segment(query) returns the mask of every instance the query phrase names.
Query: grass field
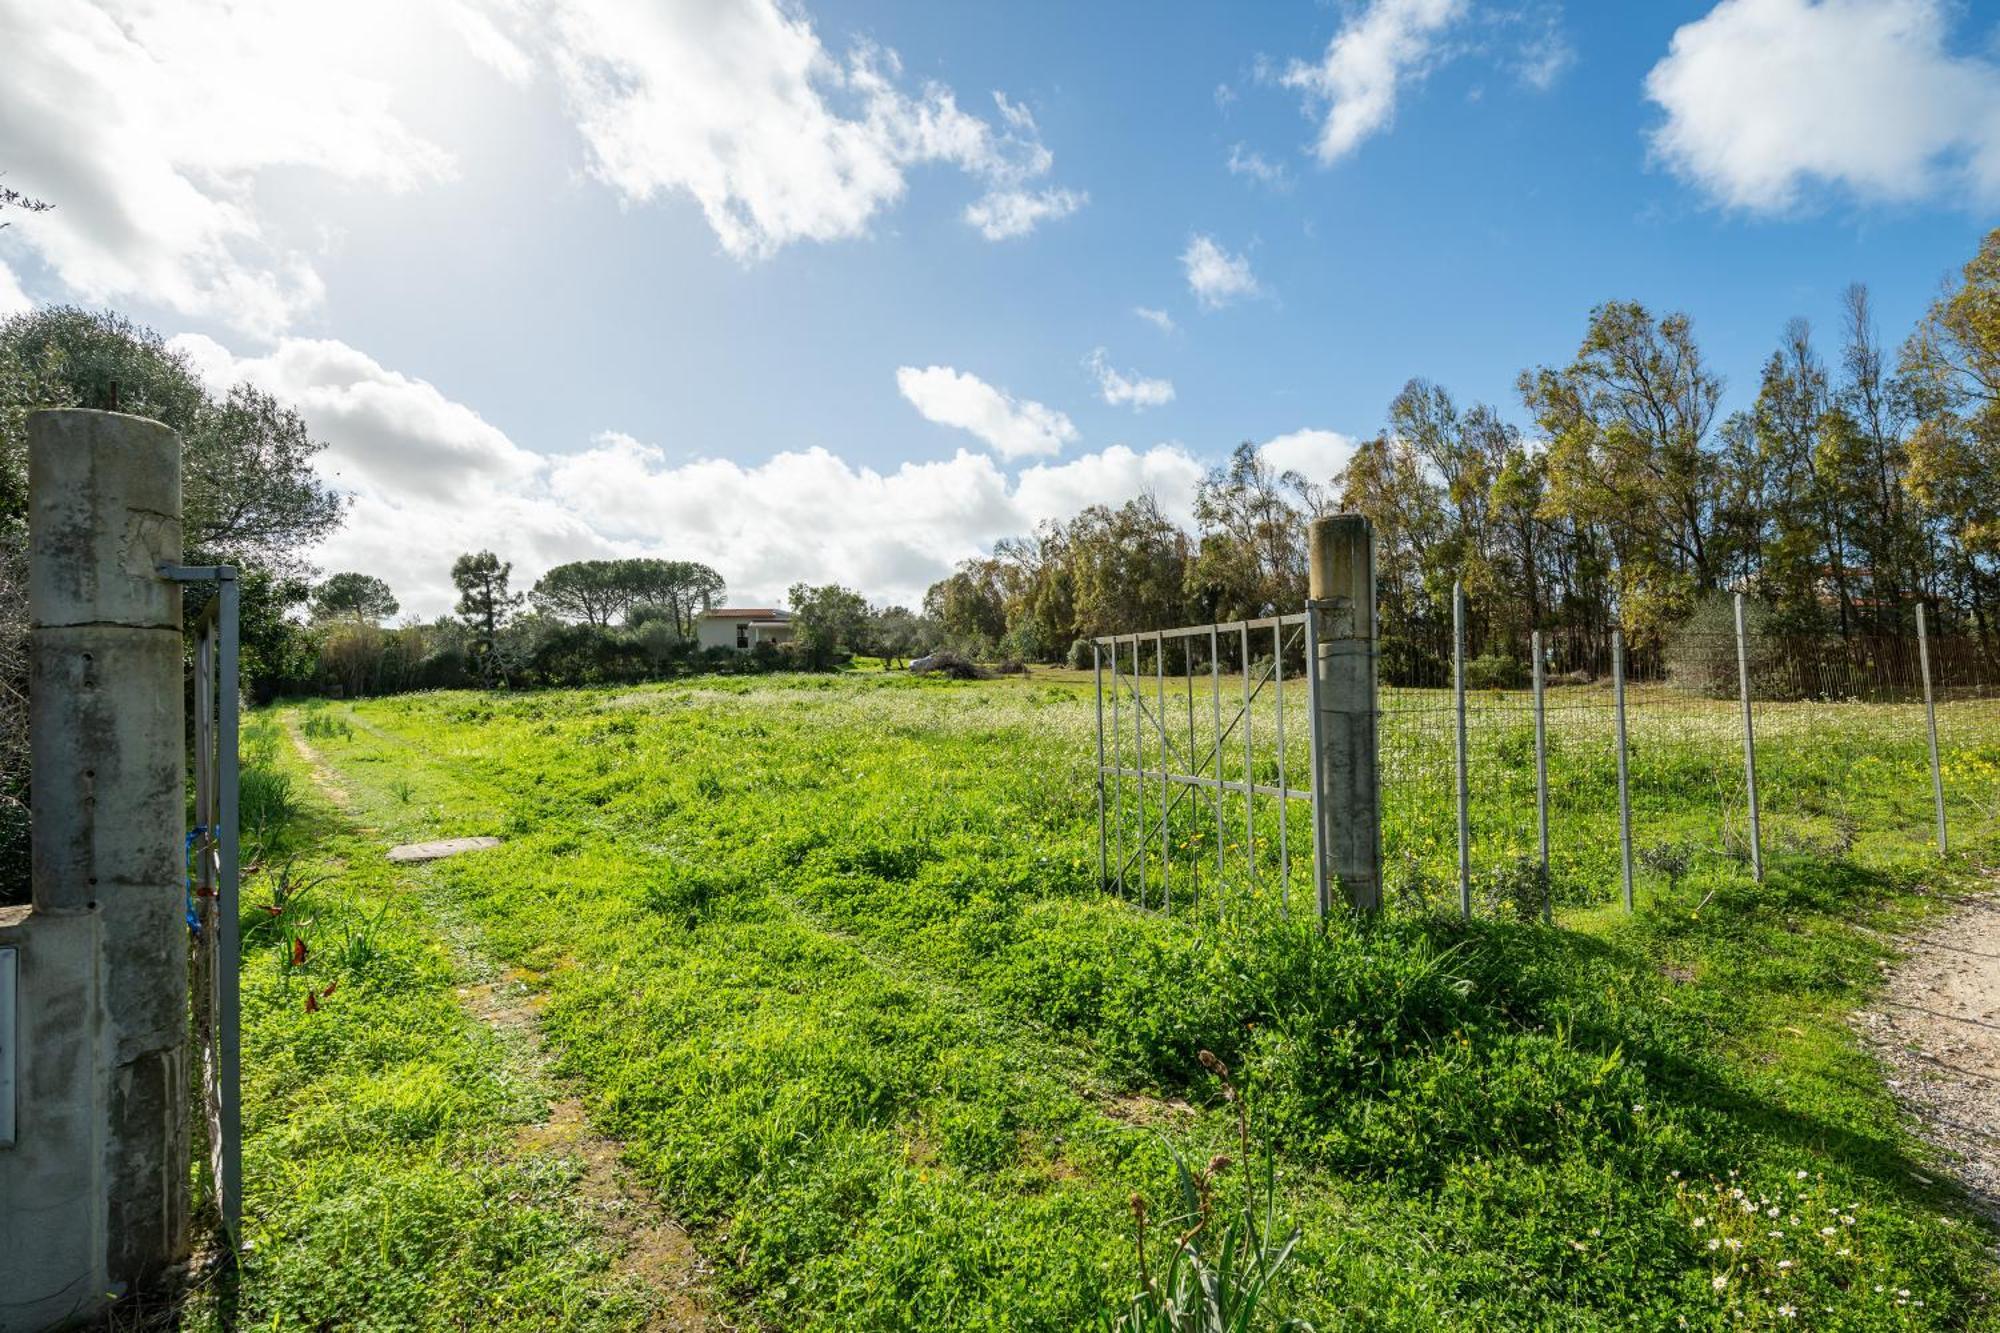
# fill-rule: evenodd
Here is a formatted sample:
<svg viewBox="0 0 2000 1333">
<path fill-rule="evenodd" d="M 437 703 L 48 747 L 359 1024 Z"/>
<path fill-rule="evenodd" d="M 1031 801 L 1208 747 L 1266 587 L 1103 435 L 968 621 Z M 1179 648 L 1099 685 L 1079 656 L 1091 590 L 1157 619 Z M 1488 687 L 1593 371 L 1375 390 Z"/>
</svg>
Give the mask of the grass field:
<svg viewBox="0 0 2000 1333">
<path fill-rule="evenodd" d="M 1300 821 L 1288 876 L 1271 843 L 1276 808 L 1255 812 L 1256 838 L 1184 801 L 1165 840 L 1188 889 L 1175 918 L 1144 912 L 1098 889 L 1093 701 L 1074 676 L 957 683 L 851 673 L 523 695 L 440 694 L 270 710 L 254 725 L 246 817 L 261 828 L 265 869 L 246 883 L 246 1171 L 254 1246 L 237 1299 L 245 1327 L 645 1328 L 658 1302 L 581 1194 L 576 1160 L 527 1133 L 557 1095 L 575 1095 L 705 1257 L 711 1306 L 734 1323 L 789 1329 L 1065 1329 L 1089 1326 L 1137 1283 L 1130 1196 L 1170 1209 L 1174 1160 L 1235 1151 L 1235 1119 L 1197 1055 L 1210 1049 L 1237 1070 L 1275 1164 L 1280 1213 L 1303 1232 L 1279 1308 L 1326 1328 L 1995 1327 L 1991 1238 L 1899 1129 L 1886 1088 L 1845 1024 L 1876 978 L 1890 932 L 1941 906 L 1951 877 L 1931 851 L 1919 711 L 1764 706 L 1767 883 L 1749 877 L 1726 813 L 1742 753 L 1724 705 L 1634 707 L 1634 821 L 1646 856 L 1637 915 L 1618 912 L 1616 808 L 1593 700 L 1553 719 L 1558 929 L 1514 919 L 1508 867 L 1533 850 L 1533 789 L 1520 764 L 1524 712 L 1505 695 L 1481 701 L 1473 769 L 1485 917 L 1467 925 L 1422 906 L 1454 899 L 1449 718 L 1419 698 L 1385 721 L 1385 818 L 1395 911 L 1371 927 L 1281 919 L 1276 902 L 1306 884 Z M 1948 732 L 1962 826 L 1983 840 L 2000 725 L 1967 709 Z M 497 980 L 528 991 L 544 1061 L 469 1011 L 461 991 Z M 498 834 L 502 848 L 403 870 L 381 860 L 396 841 Z M 1253 723 L 1251 754 L 1203 743 L 1204 698 L 1188 750 L 1274 776 L 1269 727 Z M 311 890 L 275 903 L 278 866 Z M 1305 780 L 1299 731 L 1286 770 Z"/>
</svg>

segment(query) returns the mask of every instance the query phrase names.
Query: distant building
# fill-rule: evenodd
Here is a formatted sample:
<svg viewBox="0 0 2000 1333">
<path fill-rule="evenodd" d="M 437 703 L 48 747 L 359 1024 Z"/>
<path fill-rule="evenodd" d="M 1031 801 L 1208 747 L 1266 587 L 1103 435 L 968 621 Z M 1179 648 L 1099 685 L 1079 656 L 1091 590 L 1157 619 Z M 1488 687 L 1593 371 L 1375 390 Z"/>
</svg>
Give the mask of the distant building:
<svg viewBox="0 0 2000 1333">
<path fill-rule="evenodd" d="M 791 613 L 780 609 L 725 607 L 703 611 L 696 619 L 696 639 L 701 648 L 724 648 L 747 653 L 760 643 L 779 645 L 791 642 L 794 632 Z"/>
</svg>

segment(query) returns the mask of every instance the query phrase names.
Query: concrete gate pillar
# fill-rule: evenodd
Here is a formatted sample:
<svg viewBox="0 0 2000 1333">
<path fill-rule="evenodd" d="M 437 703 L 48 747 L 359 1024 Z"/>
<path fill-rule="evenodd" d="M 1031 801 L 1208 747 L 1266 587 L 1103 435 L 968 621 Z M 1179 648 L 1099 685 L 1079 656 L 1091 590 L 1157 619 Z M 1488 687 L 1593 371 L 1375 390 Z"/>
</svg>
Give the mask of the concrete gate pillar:
<svg viewBox="0 0 2000 1333">
<path fill-rule="evenodd" d="M 1321 713 L 1314 779 L 1329 848 L 1328 869 L 1353 910 L 1370 914 L 1382 903 L 1377 725 L 1377 633 L 1373 536 L 1370 520 L 1359 514 L 1338 514 L 1315 519 L 1309 529 L 1309 599 L 1319 622 L 1317 641 L 1319 660 L 1311 664 Z M 1330 909 L 1331 884 L 1321 884 L 1322 916 Z"/>
<path fill-rule="evenodd" d="M 0 910 L 0 951 L 12 949 L 17 982 L 13 1032 L 0 1032 L 0 1057 L 13 1056 L 14 1142 L 0 1142 L 0 1331 L 38 1329 L 85 1317 L 186 1255 L 188 1245 L 189 1111 L 187 944 L 182 846 L 185 818 L 183 668 L 180 590 L 154 571 L 182 555 L 180 443 L 173 431 L 153 421 L 107 412 L 62 409 L 29 416 L 31 747 L 33 770 L 33 894 L 31 907 Z"/>
</svg>

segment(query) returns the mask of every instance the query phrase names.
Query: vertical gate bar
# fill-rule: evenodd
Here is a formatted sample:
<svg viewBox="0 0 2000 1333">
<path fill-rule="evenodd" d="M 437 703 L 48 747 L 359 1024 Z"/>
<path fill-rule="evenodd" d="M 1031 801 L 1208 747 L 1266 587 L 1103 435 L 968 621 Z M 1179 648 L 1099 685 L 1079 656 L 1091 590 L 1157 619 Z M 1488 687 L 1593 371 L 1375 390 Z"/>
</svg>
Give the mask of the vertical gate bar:
<svg viewBox="0 0 2000 1333">
<path fill-rule="evenodd" d="M 222 1101 L 220 1060 L 218 952 L 215 946 L 219 915 L 216 910 L 218 761 L 215 727 L 217 620 L 207 619 L 200 629 L 195 657 L 193 734 L 196 795 L 196 832 L 189 846 L 197 864 L 195 873 L 197 937 L 193 943 L 195 962 L 190 996 L 196 1006 L 196 1032 L 200 1047 L 201 1119 L 207 1140 L 209 1179 L 219 1210 L 225 1186 L 220 1122 Z"/>
<path fill-rule="evenodd" d="M 1135 845 L 1135 856 L 1139 904 L 1143 908 L 1148 905 L 1146 866 L 1147 838 L 1145 815 L 1146 784 L 1143 751 L 1144 718 L 1140 703 L 1140 687 L 1141 671 L 1139 637 L 1135 633 L 1132 644 L 1132 674 L 1135 757 L 1135 788 L 1137 795 L 1137 839 Z"/>
<path fill-rule="evenodd" d="M 1629 913 L 1634 907 L 1634 881 L 1628 763 L 1624 647 L 1621 630 L 1614 630 L 1612 636 L 1614 687 L 1616 753 L 1619 798 L 1622 883 L 1624 906 Z"/>
<path fill-rule="evenodd" d="M 1191 773 L 1194 767 L 1195 741 L 1195 713 L 1192 654 L 1194 647 L 1194 636 L 1186 636 L 1181 639 L 1186 690 L 1187 712 L 1187 742 L 1186 761 Z"/>
<path fill-rule="evenodd" d="M 1927 619 L 1924 607 L 1920 602 L 1917 607 L 1917 628 L 1928 737 L 1929 760 L 1933 788 L 1938 851 L 1942 857 L 1948 850 L 1947 820 L 1944 793 L 1942 785 L 1931 670 L 1928 649 Z"/>
<path fill-rule="evenodd" d="M 1542 632 L 1536 629 L 1531 636 L 1531 648 L 1534 657 L 1532 678 L 1533 692 L 1539 862 L 1541 874 L 1542 915 L 1545 923 L 1552 920 L 1552 885 L 1550 875 L 1550 842 L 1545 701 L 1545 671 Z"/>
<path fill-rule="evenodd" d="M 234 569 L 223 568 L 218 583 L 220 634 L 219 648 L 218 809 L 220 860 L 217 904 L 218 1062 L 220 1067 L 222 1160 L 222 1218 L 233 1254 L 241 1251 L 242 1181 L 240 1080 L 239 831 L 239 589 Z"/>
<path fill-rule="evenodd" d="M 1754 879 L 1761 883 L 1765 877 L 1761 853 L 1761 835 L 1750 675 L 1748 664 L 1745 607 L 1743 594 L 1739 592 L 1734 596 L 1734 622 L 1741 705 L 1750 843 Z"/>
<path fill-rule="evenodd" d="M 1242 679 L 1245 805 L 1245 821 L 1247 890 L 1254 893 L 1256 885 L 1254 814 L 1254 757 L 1251 714 L 1252 705 L 1251 666 L 1249 629 L 1246 622 L 1240 628 Z"/>
<path fill-rule="evenodd" d="M 1096 744 L 1097 766 L 1096 793 L 1096 811 L 1097 815 L 1099 890 L 1103 891 L 1107 877 L 1106 834 L 1104 701 L 1101 650 L 1098 644 L 1092 643 L 1094 697 L 1097 729 Z"/>
<path fill-rule="evenodd" d="M 1161 764 L 1160 780 L 1163 911 L 1171 913 L 1171 828 L 1168 816 L 1170 808 L 1168 777 L 1167 731 L 1164 704 L 1164 674 L 1165 638 L 1163 633 L 1155 632 L 1156 662 L 1156 703 L 1160 733 L 1159 759 Z"/>
<path fill-rule="evenodd" d="M 1112 751 L 1114 756 L 1113 789 L 1115 797 L 1113 816 L 1116 850 L 1116 868 L 1117 892 L 1122 899 L 1126 896 L 1125 878 L 1124 781 L 1124 762 L 1121 696 L 1122 688 L 1117 640 L 1113 635 L 1110 647 L 1113 726 Z"/>
<path fill-rule="evenodd" d="M 1219 646 L 1219 628 L 1211 623 L 1209 631 L 1210 666 L 1216 785 L 1213 804 L 1216 826 L 1215 834 L 1216 848 L 1218 917 L 1221 913 L 1222 887 L 1226 869 L 1225 855 L 1226 849 L 1223 791 L 1221 785 L 1224 775 L 1222 753 L 1222 727 L 1220 707 Z"/>
<path fill-rule="evenodd" d="M 1283 623 L 1281 618 L 1273 627 L 1274 662 L 1273 667 L 1276 696 L 1276 736 L 1279 797 L 1278 801 L 1279 853 L 1281 899 L 1281 916 L 1288 918 L 1290 866 L 1287 835 L 1287 807 L 1289 803 L 1289 790 L 1285 751 L 1285 717 L 1284 680 L 1282 675 Z"/>
<path fill-rule="evenodd" d="M 1461 916 L 1468 919 L 1471 914 L 1468 745 L 1464 663 L 1465 649 L 1464 600 L 1462 583 L 1455 582 L 1453 590 L 1454 676 L 1457 808 L 1458 882 Z"/>
<path fill-rule="evenodd" d="M 1312 811 L 1314 881 L 1318 916 L 1323 920 L 1332 909 L 1332 887 L 1328 870 L 1330 851 L 1322 765 L 1323 728 L 1319 662 L 1318 603 L 1309 599 L 1307 607 L 1306 630 L 1307 675 L 1309 686 L 1309 746 L 1312 757 L 1311 807 Z"/>
</svg>

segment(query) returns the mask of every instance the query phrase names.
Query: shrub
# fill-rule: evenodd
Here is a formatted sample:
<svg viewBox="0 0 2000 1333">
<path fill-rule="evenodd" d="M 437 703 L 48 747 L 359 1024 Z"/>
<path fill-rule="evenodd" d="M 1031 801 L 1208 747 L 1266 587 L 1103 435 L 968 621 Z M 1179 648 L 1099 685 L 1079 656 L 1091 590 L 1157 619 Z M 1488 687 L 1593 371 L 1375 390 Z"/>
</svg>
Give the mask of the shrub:
<svg viewBox="0 0 2000 1333">
<path fill-rule="evenodd" d="M 975 663 L 954 651 L 946 650 L 932 654 L 928 659 L 922 659 L 927 663 L 919 674 L 939 674 L 953 679 L 966 680 L 986 679 L 989 675 Z"/>
<path fill-rule="evenodd" d="M 1529 672 L 1527 665 L 1510 655 L 1490 652 L 1472 659 L 1466 663 L 1466 682 L 1469 689 L 1514 689 L 1523 687 L 1528 682 Z"/>
</svg>

